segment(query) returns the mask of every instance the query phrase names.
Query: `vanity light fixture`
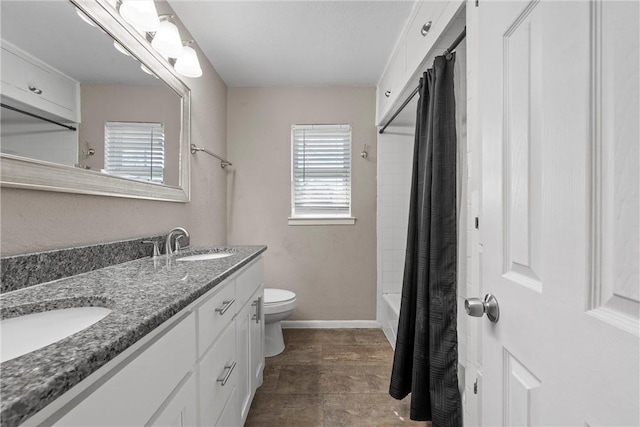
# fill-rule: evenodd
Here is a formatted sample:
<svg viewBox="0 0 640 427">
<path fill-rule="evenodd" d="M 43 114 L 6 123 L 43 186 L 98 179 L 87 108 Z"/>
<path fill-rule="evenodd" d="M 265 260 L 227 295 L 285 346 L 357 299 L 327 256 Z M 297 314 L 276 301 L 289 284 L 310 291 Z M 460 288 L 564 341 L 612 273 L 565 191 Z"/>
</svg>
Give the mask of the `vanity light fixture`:
<svg viewBox="0 0 640 427">
<path fill-rule="evenodd" d="M 120 15 L 129 23 L 137 29 L 149 32 L 159 30 L 160 22 L 155 5 L 154 0 L 122 0 L 119 10 Z"/>
<path fill-rule="evenodd" d="M 145 38 L 151 41 L 151 46 L 174 67 L 175 72 L 185 77 L 196 78 L 201 77 L 203 73 L 196 52 L 192 47 L 188 46 L 193 40 L 182 43 L 177 26 L 169 20 L 175 17 L 169 14 L 157 15 L 157 11 L 153 0 L 116 0 L 120 15 L 139 32 Z M 130 55 L 122 46 L 114 43 L 115 48 L 125 54 Z M 142 65 L 142 71 L 155 76 L 148 68 Z"/>
<path fill-rule="evenodd" d="M 186 42 L 181 55 L 176 61 L 174 68 L 177 73 L 182 75 L 186 77 L 196 78 L 202 76 L 203 72 L 199 63 L 196 51 L 187 44 L 193 43 L 193 40 L 191 40 Z"/>
<path fill-rule="evenodd" d="M 178 58 L 183 52 L 183 47 L 178 28 L 169 19 L 174 17 L 168 14 L 164 14 L 159 17 L 161 22 L 155 34 L 151 43 L 153 48 L 164 57 L 173 58 Z"/>
</svg>

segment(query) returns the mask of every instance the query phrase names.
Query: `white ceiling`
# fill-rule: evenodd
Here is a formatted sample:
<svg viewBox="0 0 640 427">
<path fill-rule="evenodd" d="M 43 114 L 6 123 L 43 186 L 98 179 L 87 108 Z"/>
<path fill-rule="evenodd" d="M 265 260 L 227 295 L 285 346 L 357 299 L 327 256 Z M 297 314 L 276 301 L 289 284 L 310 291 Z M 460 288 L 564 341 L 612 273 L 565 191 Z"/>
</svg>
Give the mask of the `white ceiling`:
<svg viewBox="0 0 640 427">
<path fill-rule="evenodd" d="M 314 0 L 284 1 L 220 1 L 168 0 L 171 6 L 227 85 L 231 87 L 318 86 L 375 86 L 383 71 L 388 59 L 412 8 L 413 1 L 395 0 L 343 0 L 321 1 Z"/>
</svg>

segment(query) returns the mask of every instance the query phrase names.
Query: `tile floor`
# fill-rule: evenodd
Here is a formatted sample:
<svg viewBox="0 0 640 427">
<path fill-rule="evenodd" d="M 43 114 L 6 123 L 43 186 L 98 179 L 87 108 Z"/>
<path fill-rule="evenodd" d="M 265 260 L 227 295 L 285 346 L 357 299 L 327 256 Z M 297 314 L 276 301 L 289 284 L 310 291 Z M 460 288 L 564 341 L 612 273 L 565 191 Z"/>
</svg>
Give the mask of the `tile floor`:
<svg viewBox="0 0 640 427">
<path fill-rule="evenodd" d="M 382 331 L 377 329 L 284 329 L 285 349 L 280 355 L 266 359 L 263 385 L 257 390 L 245 426 L 281 427 L 288 426 L 323 426 L 328 427 L 353 426 L 427 426 L 431 423 L 409 421 L 409 397 L 400 402 L 389 396 L 388 389 L 393 357 L 393 351 Z"/>
</svg>

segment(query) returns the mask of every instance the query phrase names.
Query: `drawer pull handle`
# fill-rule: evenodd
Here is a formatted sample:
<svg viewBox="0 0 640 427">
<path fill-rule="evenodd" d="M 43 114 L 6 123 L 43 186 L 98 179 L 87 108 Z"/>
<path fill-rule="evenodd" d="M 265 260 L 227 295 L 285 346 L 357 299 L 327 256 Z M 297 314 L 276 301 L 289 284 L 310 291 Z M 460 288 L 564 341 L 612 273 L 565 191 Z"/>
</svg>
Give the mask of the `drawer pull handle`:
<svg viewBox="0 0 640 427">
<path fill-rule="evenodd" d="M 256 313 L 253 317 L 253 321 L 254 319 L 256 323 L 259 323 L 261 318 L 262 306 L 261 302 L 262 298 L 263 297 L 259 297 L 259 298 L 251 304 L 256 307 Z"/>
<path fill-rule="evenodd" d="M 389 90 L 388 89 L 385 93 L 385 95 L 387 98 L 391 95 L 391 91 Z"/>
<path fill-rule="evenodd" d="M 232 300 L 224 301 L 223 302 L 223 306 L 219 308 L 217 308 L 214 310 L 220 314 L 221 316 L 225 314 L 226 312 L 231 306 L 235 301 L 235 299 L 230 299 Z"/>
<path fill-rule="evenodd" d="M 218 378 L 217 381 L 222 385 L 220 386 L 225 386 L 231 375 L 236 366 L 236 362 L 232 362 L 231 365 L 228 365 L 224 367 L 224 373 L 222 377 L 223 378 Z"/>
<path fill-rule="evenodd" d="M 29 90 L 34 93 L 39 95 L 43 93 L 43 91 L 42 90 L 37 88 L 33 86 L 28 86 Z"/>
<path fill-rule="evenodd" d="M 420 31 L 420 32 L 423 37 L 427 35 L 428 31 L 429 32 L 432 25 L 432 21 L 429 21 L 423 25 Z"/>
</svg>

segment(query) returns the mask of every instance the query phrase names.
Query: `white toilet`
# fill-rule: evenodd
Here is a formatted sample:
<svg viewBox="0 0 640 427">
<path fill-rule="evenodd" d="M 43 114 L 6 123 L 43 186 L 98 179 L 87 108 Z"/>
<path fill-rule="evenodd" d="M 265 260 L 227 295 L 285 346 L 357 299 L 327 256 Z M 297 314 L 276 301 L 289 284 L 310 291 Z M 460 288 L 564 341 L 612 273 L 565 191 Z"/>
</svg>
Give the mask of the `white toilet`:
<svg viewBox="0 0 640 427">
<path fill-rule="evenodd" d="M 294 292 L 280 289 L 264 288 L 264 295 L 265 334 L 265 356 L 268 357 L 274 356 L 282 352 L 285 347 L 282 332 L 281 321 L 289 317 L 293 312 L 296 306 L 296 296 Z"/>
</svg>

